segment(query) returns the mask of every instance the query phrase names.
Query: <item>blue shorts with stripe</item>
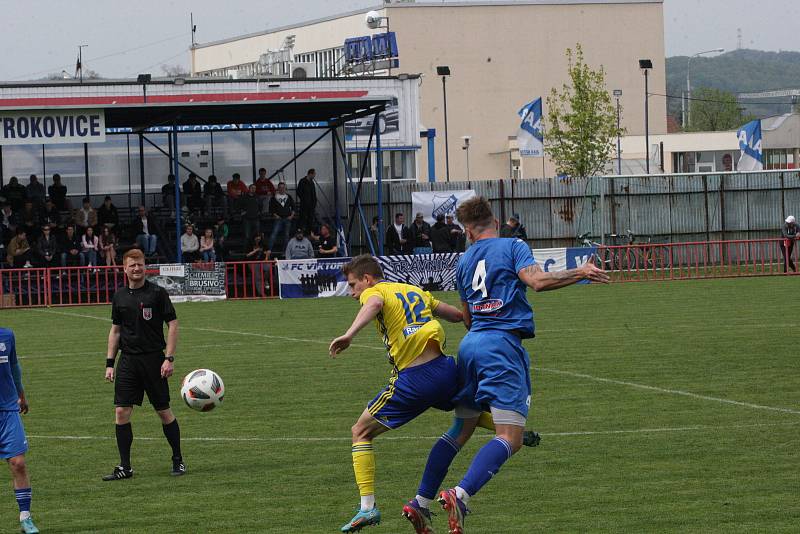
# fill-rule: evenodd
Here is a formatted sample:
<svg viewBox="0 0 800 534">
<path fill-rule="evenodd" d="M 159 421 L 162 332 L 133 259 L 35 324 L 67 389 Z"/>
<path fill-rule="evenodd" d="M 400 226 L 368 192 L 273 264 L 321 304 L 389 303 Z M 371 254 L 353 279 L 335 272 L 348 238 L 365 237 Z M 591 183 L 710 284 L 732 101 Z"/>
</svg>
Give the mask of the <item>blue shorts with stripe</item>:
<svg viewBox="0 0 800 534">
<path fill-rule="evenodd" d="M 454 409 L 452 399 L 458 390 L 457 381 L 457 370 L 454 358 L 442 355 L 424 364 L 404 369 L 390 379 L 389 384 L 367 405 L 367 410 L 378 422 L 391 429 L 397 428 L 410 421 L 431 407 L 447 411 Z"/>
<path fill-rule="evenodd" d="M 26 453 L 28 449 L 28 445 L 19 411 L 0 411 L 0 459 L 8 459 Z"/>
<path fill-rule="evenodd" d="M 455 400 L 456 404 L 476 410 L 486 410 L 491 407 L 513 411 L 527 417 L 530 405 L 531 392 L 530 363 L 528 354 L 522 345 L 521 339 L 514 333 L 502 330 L 469 331 L 460 343 L 458 357 L 459 384 L 462 386 Z"/>
</svg>

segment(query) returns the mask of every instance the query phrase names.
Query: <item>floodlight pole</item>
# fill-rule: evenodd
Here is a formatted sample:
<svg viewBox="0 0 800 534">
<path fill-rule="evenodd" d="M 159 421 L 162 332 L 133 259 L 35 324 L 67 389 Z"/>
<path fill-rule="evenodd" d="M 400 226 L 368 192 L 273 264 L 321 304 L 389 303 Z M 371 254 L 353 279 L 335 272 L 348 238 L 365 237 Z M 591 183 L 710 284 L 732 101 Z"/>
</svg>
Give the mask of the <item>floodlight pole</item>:
<svg viewBox="0 0 800 534">
<path fill-rule="evenodd" d="M 449 159 L 448 124 L 446 83 L 446 75 L 442 75 L 443 97 L 444 125 L 445 135 L 444 133 L 445 141 L 445 149 L 446 171 L 446 182 L 450 182 L 449 165 Z"/>
<path fill-rule="evenodd" d="M 176 245 L 176 261 L 178 264 L 182 263 L 181 236 L 181 208 L 179 169 L 180 169 L 179 158 L 177 128 L 177 124 L 173 122 L 172 135 L 172 143 L 174 143 L 173 158 L 173 173 L 175 176 L 175 203 Z"/>
<path fill-rule="evenodd" d="M 644 67 L 645 91 L 645 134 L 646 150 L 645 154 L 646 162 L 646 173 L 650 175 L 649 136 L 649 94 L 648 75 L 649 69 Z"/>
<path fill-rule="evenodd" d="M 81 84 L 83 81 L 83 73 L 82 52 L 82 48 L 88 46 L 87 44 L 83 44 L 78 46 L 79 52 L 79 60 L 78 58 L 80 82 Z"/>
<path fill-rule="evenodd" d="M 383 204 L 382 181 L 383 164 L 382 153 L 380 128 L 375 127 L 376 155 L 376 174 L 377 196 L 378 233 L 378 256 L 384 256 L 384 236 L 383 213 Z M 373 120 L 373 124 L 376 124 L 378 120 L 378 113 L 376 113 Z"/>
<path fill-rule="evenodd" d="M 622 95 L 622 90 L 618 89 L 614 89 L 613 93 L 616 99 L 617 126 L 617 157 L 618 175 L 621 175 L 621 148 L 620 129 L 621 125 L 620 110 L 620 98 Z"/>
</svg>

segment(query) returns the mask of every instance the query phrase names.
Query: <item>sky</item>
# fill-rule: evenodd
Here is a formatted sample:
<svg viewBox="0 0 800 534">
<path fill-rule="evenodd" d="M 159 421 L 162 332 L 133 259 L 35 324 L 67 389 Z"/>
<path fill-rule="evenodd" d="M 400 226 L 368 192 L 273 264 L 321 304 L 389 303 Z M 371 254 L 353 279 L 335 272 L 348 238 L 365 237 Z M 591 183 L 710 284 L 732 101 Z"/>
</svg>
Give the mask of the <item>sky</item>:
<svg viewBox="0 0 800 534">
<path fill-rule="evenodd" d="M 197 42 L 203 43 L 380 4 L 380 0 L 229 0 L 138 0 L 134 2 L 115 0 L 0 0 L 4 21 L 0 41 L 3 57 L 0 63 L 0 80 L 13 81 L 35 79 L 63 72 L 74 74 L 79 45 L 88 45 L 82 49 L 84 70 L 93 70 L 108 78 L 135 77 L 138 73 L 149 72 L 157 76 L 163 74 L 162 66 L 189 66 L 190 12 L 194 15 Z M 665 44 L 667 56 L 685 55 L 716 48 L 735 49 L 737 45 L 737 28 L 742 28 L 742 47 L 763 50 L 800 50 L 796 27 L 786 21 L 800 21 L 800 0 L 664 0 Z"/>
</svg>

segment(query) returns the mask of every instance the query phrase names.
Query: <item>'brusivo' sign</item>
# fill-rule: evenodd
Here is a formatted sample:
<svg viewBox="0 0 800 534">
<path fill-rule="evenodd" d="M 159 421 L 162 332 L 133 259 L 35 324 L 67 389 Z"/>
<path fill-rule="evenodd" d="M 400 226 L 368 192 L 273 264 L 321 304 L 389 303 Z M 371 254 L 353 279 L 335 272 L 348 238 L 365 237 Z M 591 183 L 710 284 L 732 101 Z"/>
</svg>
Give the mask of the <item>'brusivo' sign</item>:
<svg viewBox="0 0 800 534">
<path fill-rule="evenodd" d="M 106 137 L 104 111 L 96 109 L 70 109 L 68 110 L 26 110 L 0 111 L 0 145 L 54 144 L 67 143 L 87 143 L 104 142 Z"/>
</svg>

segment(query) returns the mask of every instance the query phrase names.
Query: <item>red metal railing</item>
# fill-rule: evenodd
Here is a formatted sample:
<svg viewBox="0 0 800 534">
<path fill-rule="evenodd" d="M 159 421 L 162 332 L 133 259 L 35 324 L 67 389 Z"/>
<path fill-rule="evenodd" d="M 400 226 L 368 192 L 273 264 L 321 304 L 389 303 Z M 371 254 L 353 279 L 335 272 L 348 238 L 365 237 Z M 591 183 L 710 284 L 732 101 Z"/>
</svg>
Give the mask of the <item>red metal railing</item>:
<svg viewBox="0 0 800 534">
<path fill-rule="evenodd" d="M 279 296 L 277 280 L 277 261 L 251 261 L 249 262 L 226 262 L 226 293 L 228 299 L 249 299 L 274 298 Z"/>
<path fill-rule="evenodd" d="M 598 247 L 596 263 L 609 272 L 614 282 L 652 281 L 774 275 L 797 274 L 799 246 L 794 246 L 791 254 L 787 256 L 783 252 L 790 243 L 781 239 L 763 239 L 759 240 L 744 240 L 631 245 Z"/>
</svg>

